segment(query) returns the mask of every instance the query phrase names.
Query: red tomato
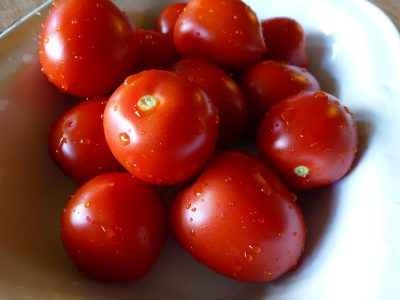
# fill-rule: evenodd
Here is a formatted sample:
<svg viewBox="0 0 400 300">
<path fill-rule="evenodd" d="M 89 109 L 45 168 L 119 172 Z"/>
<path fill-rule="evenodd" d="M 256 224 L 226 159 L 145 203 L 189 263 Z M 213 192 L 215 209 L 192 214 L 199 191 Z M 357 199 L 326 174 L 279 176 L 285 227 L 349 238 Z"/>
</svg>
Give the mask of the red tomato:
<svg viewBox="0 0 400 300">
<path fill-rule="evenodd" d="M 357 132 L 354 117 L 347 107 L 341 105 L 335 97 L 323 92 L 305 92 L 294 96 L 274 105 L 266 115 L 259 128 L 257 136 L 257 144 L 259 152 L 268 163 L 275 168 L 292 188 L 303 190 L 314 188 L 333 183 L 343 177 L 351 168 L 357 149 Z"/>
<path fill-rule="evenodd" d="M 140 181 L 127 173 L 110 173 L 96 177 L 80 187 L 70 199 L 63 213 L 61 221 L 61 236 L 63 245 L 70 258 L 76 265 L 79 270 L 93 278 L 103 281 L 133 281 L 141 278 L 148 273 L 159 255 L 167 235 L 167 223 L 166 212 L 160 194 L 152 187 Z"/>
<path fill-rule="evenodd" d="M 166 69 L 170 67 L 178 58 L 178 54 L 174 44 L 172 40 L 167 36 L 153 30 L 149 30 L 139 29 L 137 32 L 138 36 L 139 46 L 139 57 L 137 66 L 135 71 L 140 71 L 148 69 Z"/>
<path fill-rule="evenodd" d="M 198 260 L 217 272 L 241 281 L 269 281 L 279 277 L 294 267 L 298 261 L 303 251 L 306 235 L 305 224 L 300 210 L 295 201 L 296 196 L 288 191 L 277 176 L 259 159 L 251 155 L 236 151 L 222 153 L 216 157 L 193 184 L 178 194 L 172 203 L 170 211 L 170 220 L 173 232 L 180 244 Z"/>
<path fill-rule="evenodd" d="M 177 19 L 184 9 L 186 7 L 187 3 L 183 2 L 178 2 L 176 3 L 171 3 L 165 6 L 159 15 L 156 21 L 156 30 L 161 33 L 165 34 L 171 37 L 173 36 L 174 29 L 176 22 Z"/>
<path fill-rule="evenodd" d="M 103 113 L 107 102 L 107 98 L 100 98 L 85 101 L 78 104 L 66 112 L 53 124 L 49 137 L 49 151 L 51 156 L 61 169 L 73 180 L 77 183 L 81 184 L 98 175 L 104 173 L 123 170 L 122 167 L 112 154 L 106 142 L 103 127 Z"/>
<path fill-rule="evenodd" d="M 106 139 L 114 155 L 127 170 L 142 180 L 155 184 L 175 184 L 189 179 L 199 171 L 214 152 L 218 129 L 218 118 L 217 113 L 208 97 L 198 88 L 184 79 L 170 72 L 157 70 L 150 70 L 141 72 L 126 79 L 124 83 L 116 90 L 109 100 L 104 113 L 104 126 Z"/>
<path fill-rule="evenodd" d="M 262 33 L 261 25 L 255 13 L 245 3 L 240 0 L 191 0 L 178 18 L 174 30 L 174 40 L 177 48 L 183 57 L 200 57 L 208 60 L 230 70 L 240 70 L 259 60 L 261 56 L 266 51 Z"/>
<path fill-rule="evenodd" d="M 81 97 L 91 97 L 105 95 L 119 85 L 126 76 L 130 74 L 137 60 L 137 45 L 136 30 L 134 26 L 127 18 L 111 1 L 105 0 L 92 1 L 72 0 L 64 0 L 55 2 L 46 20 L 41 34 L 40 45 L 40 59 L 43 71 L 50 81 L 62 91 Z"/>
<path fill-rule="evenodd" d="M 266 19 L 261 21 L 265 43 L 268 49 L 264 59 L 269 59 L 286 62 L 286 63 L 303 67 L 307 67 L 308 63 L 308 56 L 306 50 L 306 39 L 304 31 L 301 25 L 296 20 L 285 17 L 277 17 L 275 18 Z"/>
<path fill-rule="evenodd" d="M 171 69 L 174 73 L 185 78 L 200 87 L 209 97 L 218 110 L 220 122 L 219 133 L 219 140 L 225 143 L 230 141 L 237 140 L 245 135 L 247 129 L 248 117 L 246 100 L 242 92 L 234 80 L 223 71 L 214 65 L 203 60 L 194 58 L 190 59 L 184 59 L 177 62 Z"/>
<path fill-rule="evenodd" d="M 307 71 L 296 66 L 289 65 L 274 61 L 264 61 L 251 66 L 243 75 L 241 79 L 241 86 L 247 97 L 250 111 L 253 120 L 256 125 L 261 121 L 265 114 L 272 105 L 288 97 L 296 94 L 302 91 L 319 91 L 320 85 L 312 74 Z"/>
</svg>

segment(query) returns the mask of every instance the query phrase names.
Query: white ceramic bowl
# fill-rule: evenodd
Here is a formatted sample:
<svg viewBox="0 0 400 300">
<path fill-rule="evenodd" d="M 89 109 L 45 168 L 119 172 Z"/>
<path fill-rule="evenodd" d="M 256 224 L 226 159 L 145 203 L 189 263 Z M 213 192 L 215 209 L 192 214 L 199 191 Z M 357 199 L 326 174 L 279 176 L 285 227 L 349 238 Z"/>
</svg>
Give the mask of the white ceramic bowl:
<svg viewBox="0 0 400 300">
<path fill-rule="evenodd" d="M 68 105 L 68 96 L 62 96 L 49 84 L 41 73 L 37 55 L 39 31 L 51 4 L 44 5 L 1 35 L 0 46 L 0 299 L 312 299 L 400 299 L 400 175 L 400 102 L 400 45 L 398 33 L 386 16 L 374 6 L 363 0 L 262 0 L 246 0 L 261 18 L 276 16 L 289 16 L 297 19 L 306 29 L 312 71 L 321 82 L 323 89 L 337 96 L 355 113 L 361 138 L 360 157 L 352 173 L 335 185 L 310 194 L 310 199 L 302 203 L 309 229 L 309 237 L 304 257 L 298 270 L 273 283 L 265 284 L 244 284 L 219 276 L 199 264 L 185 253 L 170 238 L 165 250 L 149 276 L 137 283 L 118 285 L 99 284 L 86 278 L 77 272 L 62 249 L 59 237 L 59 217 L 66 200 L 75 187 L 54 165 L 48 156 L 46 140 L 50 124 Z M 140 26 L 151 26 L 155 16 L 167 1 L 147 0 L 114 1 Z"/>
</svg>

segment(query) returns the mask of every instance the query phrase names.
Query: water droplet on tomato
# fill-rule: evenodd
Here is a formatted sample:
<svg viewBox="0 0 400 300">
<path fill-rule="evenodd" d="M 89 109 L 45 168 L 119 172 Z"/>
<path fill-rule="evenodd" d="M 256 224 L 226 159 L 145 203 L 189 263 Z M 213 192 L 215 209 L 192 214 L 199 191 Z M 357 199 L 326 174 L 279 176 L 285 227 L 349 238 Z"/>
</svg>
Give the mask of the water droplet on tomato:
<svg viewBox="0 0 400 300">
<path fill-rule="evenodd" d="M 232 181 L 232 177 L 226 177 L 224 180 L 224 182 L 228 183 Z"/>
<path fill-rule="evenodd" d="M 239 18 L 237 15 L 233 15 L 233 19 L 236 20 L 240 19 Z"/>
<path fill-rule="evenodd" d="M 91 204 L 91 202 L 90 201 L 86 201 L 84 204 L 85 209 L 86 208 L 90 208 Z"/>
<path fill-rule="evenodd" d="M 49 43 L 49 37 L 46 37 L 44 40 L 45 45 L 46 44 Z"/>
<path fill-rule="evenodd" d="M 75 25 L 79 22 L 75 19 L 72 19 L 71 22 L 71 24 Z"/>
<path fill-rule="evenodd" d="M 190 209 L 191 205 L 191 203 L 187 203 L 185 207 L 187 208 L 185 209 Z"/>
<path fill-rule="evenodd" d="M 316 98 L 322 99 L 324 100 L 328 100 L 328 97 L 326 93 L 321 91 L 317 91 L 319 92 L 316 92 L 312 95 Z"/>
<path fill-rule="evenodd" d="M 197 210 L 196 207 L 194 207 L 190 210 L 193 212 L 195 212 Z"/>
<path fill-rule="evenodd" d="M 232 265 L 234 271 L 236 272 L 240 272 L 243 268 L 242 264 L 239 262 L 233 262 Z"/>
<path fill-rule="evenodd" d="M 191 222 L 193 222 L 193 218 L 192 217 L 188 220 Z"/>
<path fill-rule="evenodd" d="M 244 255 L 245 259 L 249 262 L 251 262 L 253 260 L 253 256 L 250 252 L 246 251 L 245 250 Z"/>
<path fill-rule="evenodd" d="M 342 152 L 338 153 L 337 155 L 339 158 L 343 158 L 344 157 L 344 153 Z"/>
<path fill-rule="evenodd" d="M 294 231 L 293 234 L 294 237 L 297 237 L 298 236 L 298 232 L 296 231 Z"/>
<path fill-rule="evenodd" d="M 255 244 L 251 244 L 253 245 L 249 245 L 248 247 L 250 251 L 256 254 L 260 254 L 261 253 L 261 249 L 259 245 Z"/>
<path fill-rule="evenodd" d="M 100 227 L 103 233 L 104 233 L 107 238 L 111 238 L 115 236 L 116 234 L 115 230 L 111 227 L 108 225 L 100 225 Z"/>
<path fill-rule="evenodd" d="M 190 231 L 191 235 L 195 235 L 195 231 L 193 229 Z"/>
<path fill-rule="evenodd" d="M 91 140 L 89 138 L 83 137 L 81 139 L 80 137 L 79 143 L 83 145 L 89 145 L 91 144 Z"/>
<path fill-rule="evenodd" d="M 125 132 L 121 132 L 123 133 L 120 133 L 119 137 L 122 144 L 122 145 L 126 146 L 126 145 L 130 144 L 130 136 Z"/>
<path fill-rule="evenodd" d="M 57 26 L 55 30 L 58 32 L 61 30 L 60 27 L 61 26 Z"/>
<path fill-rule="evenodd" d="M 72 121 L 69 121 L 67 124 L 67 127 L 71 128 L 76 124 Z"/>
<path fill-rule="evenodd" d="M 272 277 L 273 272 L 272 274 L 272 272 L 268 270 L 264 270 L 264 276 L 268 277 Z"/>
</svg>

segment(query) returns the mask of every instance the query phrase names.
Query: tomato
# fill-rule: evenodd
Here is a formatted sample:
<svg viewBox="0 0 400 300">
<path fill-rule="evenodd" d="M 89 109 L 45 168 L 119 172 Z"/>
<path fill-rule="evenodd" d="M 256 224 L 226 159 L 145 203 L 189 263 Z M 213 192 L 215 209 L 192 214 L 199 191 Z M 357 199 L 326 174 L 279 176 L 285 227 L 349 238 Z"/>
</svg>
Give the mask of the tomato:
<svg viewBox="0 0 400 300">
<path fill-rule="evenodd" d="M 229 70 L 240 70 L 259 60 L 261 56 L 266 50 L 262 32 L 261 25 L 254 11 L 241 0 L 191 0 L 177 19 L 174 31 L 174 40 L 177 48 L 183 57 L 200 57 L 208 60 Z"/>
<path fill-rule="evenodd" d="M 265 114 L 272 105 L 288 97 L 296 94 L 302 91 L 319 91 L 320 85 L 313 75 L 304 69 L 294 66 L 274 61 L 264 61 L 253 65 L 243 74 L 240 80 L 243 91 L 247 97 L 250 111 L 253 121 L 256 125 L 261 121 Z"/>
<path fill-rule="evenodd" d="M 116 88 L 133 69 L 137 60 L 137 40 L 135 27 L 121 11 L 109 0 L 88 1 L 74 0 L 56 1 L 47 18 L 40 36 L 40 59 L 44 73 L 52 83 L 62 91 L 80 97 L 91 97 L 104 95 Z"/>
<path fill-rule="evenodd" d="M 136 72 L 141 71 L 147 69 L 166 69 L 170 67 L 178 58 L 178 54 L 174 44 L 172 40 L 167 36 L 153 30 L 149 30 L 139 29 L 137 32 L 138 36 L 139 50 L 139 56 L 138 63 L 136 67 Z"/>
<path fill-rule="evenodd" d="M 52 126 L 49 136 L 49 151 L 51 156 L 60 168 L 76 183 L 81 184 L 98 175 L 104 173 L 123 170 L 122 166 L 115 158 L 111 152 L 106 142 L 104 134 L 102 117 L 108 98 L 100 98 L 83 101 L 64 113 Z"/>
<path fill-rule="evenodd" d="M 166 212 L 160 194 L 152 187 L 140 181 L 127 173 L 108 173 L 94 178 L 79 188 L 70 199 L 62 215 L 61 224 L 61 236 L 63 245 L 69 256 L 80 271 L 95 279 L 103 281 L 136 281 L 148 273 L 158 257 L 167 235 L 167 221 Z"/>
<path fill-rule="evenodd" d="M 357 151 L 357 131 L 354 117 L 347 107 L 343 106 L 334 96 L 320 92 L 304 92 L 287 99 L 273 106 L 262 121 L 257 134 L 257 145 L 259 152 L 268 163 L 275 168 L 290 186 L 295 189 L 304 190 L 334 183 L 341 178 L 350 170 Z"/>
<path fill-rule="evenodd" d="M 236 140 L 244 136 L 247 130 L 248 117 L 246 100 L 242 92 L 234 80 L 223 71 L 216 66 L 201 59 L 184 59 L 177 62 L 171 69 L 176 74 L 185 78 L 204 90 L 218 110 L 220 122 L 219 133 L 219 140 L 224 143 Z"/>
<path fill-rule="evenodd" d="M 306 50 L 306 39 L 304 31 L 301 25 L 296 20 L 285 17 L 278 17 L 274 18 L 265 19 L 261 21 L 263 34 L 266 45 L 268 49 L 264 59 L 269 59 L 286 62 L 286 63 L 303 67 L 307 67 L 308 63 L 308 56 Z"/>
<path fill-rule="evenodd" d="M 154 184 L 175 184 L 189 179 L 199 171 L 213 153 L 215 148 L 218 130 L 218 115 L 209 98 L 198 88 L 184 79 L 170 72 L 158 70 L 148 70 L 127 78 L 124 82 L 114 93 L 109 100 L 104 113 L 104 125 L 106 140 L 112 152 L 120 163 L 131 173 L 144 181 Z"/>
<path fill-rule="evenodd" d="M 259 159 L 245 152 L 229 151 L 221 154 L 214 159 L 195 182 L 177 195 L 171 205 L 170 212 L 171 227 L 178 242 L 192 255 L 198 260 L 219 273 L 241 281 L 269 281 L 280 277 L 295 266 L 303 252 L 306 235 L 305 225 L 302 214 L 295 200 L 296 196 L 288 191 L 279 178 Z"/>
<path fill-rule="evenodd" d="M 178 2 L 174 3 L 171 3 L 165 6 L 161 12 L 160 13 L 156 21 L 156 30 L 161 33 L 165 34 L 171 37 L 173 36 L 174 29 L 176 22 L 177 19 L 184 9 L 186 7 L 187 3 L 183 2 Z"/>
</svg>

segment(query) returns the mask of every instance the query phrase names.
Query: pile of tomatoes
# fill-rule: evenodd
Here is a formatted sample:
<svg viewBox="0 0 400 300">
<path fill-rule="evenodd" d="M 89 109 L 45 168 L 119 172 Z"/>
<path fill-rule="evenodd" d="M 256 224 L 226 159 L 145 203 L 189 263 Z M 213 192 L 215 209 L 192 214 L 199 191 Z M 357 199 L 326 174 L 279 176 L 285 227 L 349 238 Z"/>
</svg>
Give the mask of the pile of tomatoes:
<svg viewBox="0 0 400 300">
<path fill-rule="evenodd" d="M 308 61 L 304 31 L 297 21 L 284 17 L 259 20 L 251 8 L 240 0 L 191 0 L 187 3 L 170 3 L 159 14 L 155 29 L 139 29 L 109 0 L 60 0 L 55 3 L 43 27 L 40 42 L 40 57 L 43 73 L 63 92 L 83 98 L 81 102 L 67 111 L 54 123 L 49 136 L 49 151 L 58 166 L 80 186 L 68 201 L 61 218 L 61 238 L 66 251 L 79 270 L 98 280 L 107 281 L 131 281 L 140 279 L 148 273 L 162 250 L 168 231 L 196 259 L 217 272 L 240 281 L 268 281 L 278 278 L 296 266 L 303 252 L 306 239 L 305 223 L 294 192 L 311 189 L 334 183 L 350 171 L 357 149 L 357 131 L 352 113 L 333 96 L 321 91 L 317 79 L 306 70 Z M 172 186 L 177 191 L 168 200 L 161 191 L 166 186 Z M 258 156 L 244 149 L 254 144 Z"/>
</svg>

